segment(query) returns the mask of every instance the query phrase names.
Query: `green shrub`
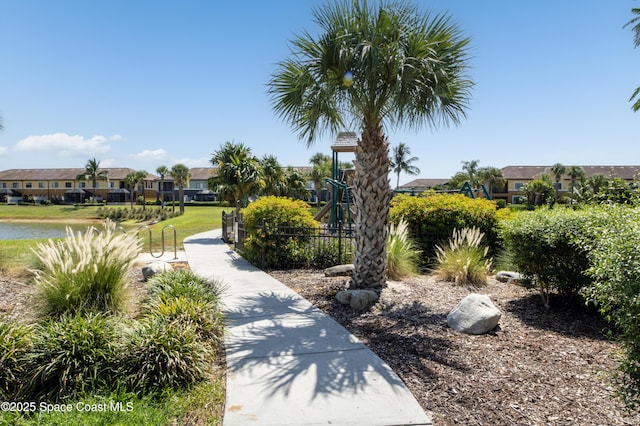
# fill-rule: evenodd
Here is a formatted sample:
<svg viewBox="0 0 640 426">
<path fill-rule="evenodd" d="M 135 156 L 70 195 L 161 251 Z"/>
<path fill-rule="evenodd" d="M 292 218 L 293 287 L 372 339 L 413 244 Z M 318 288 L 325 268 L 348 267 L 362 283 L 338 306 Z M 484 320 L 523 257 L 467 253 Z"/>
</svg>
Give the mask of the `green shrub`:
<svg viewBox="0 0 640 426">
<path fill-rule="evenodd" d="M 314 220 L 308 205 L 302 201 L 273 196 L 269 196 L 258 199 L 242 210 L 247 237 L 244 243 L 244 255 L 251 262 L 255 264 L 261 264 L 264 256 L 264 266 L 271 268 L 289 267 L 298 264 L 308 264 L 310 256 L 309 245 L 310 236 L 314 229 L 320 225 Z M 286 227 L 287 233 L 292 235 L 282 236 L 282 227 Z M 263 223 L 266 224 L 266 229 L 262 228 Z"/>
<path fill-rule="evenodd" d="M 28 372 L 28 367 L 26 363 L 32 344 L 32 328 L 26 325 L 4 319 L 0 319 L 0 401 L 16 400 L 25 387 L 25 377 Z"/>
<path fill-rule="evenodd" d="M 29 355 L 29 379 L 35 396 L 58 400 L 110 386 L 115 378 L 119 377 L 118 362 L 121 351 L 120 339 L 123 333 L 123 327 L 115 317 L 98 314 L 83 315 L 77 314 L 64 314 L 57 318 L 52 318 L 36 326 L 32 351 Z"/>
<path fill-rule="evenodd" d="M 578 241 L 590 240 L 593 228 L 586 225 L 587 212 L 581 210 L 577 211 L 570 209 L 539 209 L 535 211 L 519 213 L 513 220 L 502 222 L 503 239 L 510 255 L 511 261 L 526 278 L 525 283 L 537 287 L 546 306 L 549 306 L 550 293 L 557 291 L 567 301 L 578 293 L 581 289 L 589 284 L 590 280 L 585 273 L 589 265 L 587 251 Z"/>
<path fill-rule="evenodd" d="M 423 257 L 430 261 L 435 255 L 435 246 L 441 241 L 452 235 L 455 229 L 470 228 L 478 228 L 485 236 L 485 241 L 492 252 L 499 247 L 498 232 L 498 220 L 496 214 L 496 207 L 494 203 L 485 199 L 472 199 L 461 194 L 437 194 L 429 193 L 424 196 L 414 197 L 404 194 L 398 195 L 392 199 L 390 214 L 390 222 L 397 224 L 403 217 L 408 223 L 412 237 L 416 241 L 423 253 Z"/>
<path fill-rule="evenodd" d="M 212 357 L 210 346 L 202 342 L 195 325 L 187 321 L 171 321 L 161 316 L 151 316 L 140 321 L 134 330 L 125 348 L 124 372 L 126 380 L 131 389 L 138 392 L 157 392 L 167 388 L 184 388 L 203 379 L 207 370 L 207 366 Z"/>
<path fill-rule="evenodd" d="M 461 230 L 454 230 L 452 237 L 449 240 L 447 246 L 436 246 L 436 265 L 433 272 L 437 278 L 448 281 L 452 281 L 458 285 L 472 284 L 475 285 L 485 285 L 491 268 L 491 260 L 486 258 L 488 251 L 488 247 L 482 246 L 483 234 L 478 228 L 465 228 Z"/>
<path fill-rule="evenodd" d="M 402 218 L 397 225 L 389 224 L 389 231 L 386 248 L 387 252 L 387 271 L 389 279 L 400 280 L 408 276 L 416 275 L 419 270 L 418 266 L 420 258 L 420 252 L 413 241 L 409 236 L 408 223 Z"/>
<path fill-rule="evenodd" d="M 336 238 L 330 238 L 325 241 L 321 241 L 310 250 L 309 268 L 322 269 L 342 264 L 353 262 L 354 248 L 349 239 L 344 238 L 341 242 Z M 342 244 L 341 251 L 338 244 Z"/>
<path fill-rule="evenodd" d="M 58 315 L 66 312 L 119 311 L 123 308 L 126 296 L 127 277 L 141 249 L 141 242 L 135 234 L 125 234 L 118 231 L 114 222 L 107 220 L 101 232 L 91 226 L 86 232 L 74 234 L 71 229 L 67 227 L 67 237 L 59 241 L 50 240 L 46 243 L 38 243 L 35 253 L 43 265 L 43 270 L 37 270 L 35 279 L 38 289 L 44 315 Z"/>
<path fill-rule="evenodd" d="M 596 305 L 603 316 L 621 333 L 622 351 L 616 379 L 619 394 L 628 407 L 635 408 L 640 402 L 640 209 L 621 206 L 611 206 L 595 211 L 585 221 L 585 226 L 596 230 L 597 234 L 595 238 L 584 238 L 581 242 L 584 249 L 589 251 L 590 266 L 588 273 L 594 282 L 585 291 L 587 298 Z"/>
</svg>

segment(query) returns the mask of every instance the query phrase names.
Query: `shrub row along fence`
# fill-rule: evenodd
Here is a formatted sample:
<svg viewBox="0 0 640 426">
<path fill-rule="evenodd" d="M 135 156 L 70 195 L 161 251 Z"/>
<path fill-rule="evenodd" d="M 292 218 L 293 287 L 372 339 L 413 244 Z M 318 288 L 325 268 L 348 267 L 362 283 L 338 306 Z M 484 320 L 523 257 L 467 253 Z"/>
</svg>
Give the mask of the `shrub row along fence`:
<svg viewBox="0 0 640 426">
<path fill-rule="evenodd" d="M 351 227 L 345 226 L 340 222 L 336 228 L 325 225 L 316 227 L 273 226 L 264 222 L 253 229 L 246 229 L 241 215 L 222 212 L 222 235 L 225 242 L 234 244 L 235 249 L 241 252 L 251 262 L 264 269 L 316 268 L 320 269 L 341 264 L 353 262 L 355 247 L 355 230 Z M 413 236 L 422 250 L 424 263 L 428 264 L 434 257 L 435 245 L 447 240 L 450 235 L 441 235 L 432 233 Z"/>
</svg>

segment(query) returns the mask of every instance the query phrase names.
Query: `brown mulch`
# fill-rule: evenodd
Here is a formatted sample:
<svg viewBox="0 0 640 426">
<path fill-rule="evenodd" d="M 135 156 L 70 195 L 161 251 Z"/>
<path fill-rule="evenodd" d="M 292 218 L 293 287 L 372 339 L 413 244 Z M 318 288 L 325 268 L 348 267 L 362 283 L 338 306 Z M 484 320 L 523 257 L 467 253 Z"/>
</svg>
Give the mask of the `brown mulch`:
<svg viewBox="0 0 640 426">
<path fill-rule="evenodd" d="M 619 344 L 606 338 L 602 331 L 606 326 L 595 313 L 582 307 L 554 306 L 550 309 L 543 308 L 537 293 L 514 284 L 501 283 L 492 278 L 487 286 L 480 288 L 461 287 L 424 275 L 399 282 L 391 282 L 382 292 L 380 301 L 368 312 L 357 313 L 335 301 L 335 293 L 346 286 L 346 278 L 326 278 L 322 272 L 301 270 L 269 272 L 275 277 L 331 316 L 365 343 L 399 375 L 437 425 L 640 425 L 640 412 L 627 412 L 615 397 L 611 377 L 616 367 L 615 354 Z M 446 315 L 464 297 L 473 292 L 489 295 L 503 314 L 498 328 L 490 333 L 478 336 L 456 332 L 446 325 Z"/>
</svg>

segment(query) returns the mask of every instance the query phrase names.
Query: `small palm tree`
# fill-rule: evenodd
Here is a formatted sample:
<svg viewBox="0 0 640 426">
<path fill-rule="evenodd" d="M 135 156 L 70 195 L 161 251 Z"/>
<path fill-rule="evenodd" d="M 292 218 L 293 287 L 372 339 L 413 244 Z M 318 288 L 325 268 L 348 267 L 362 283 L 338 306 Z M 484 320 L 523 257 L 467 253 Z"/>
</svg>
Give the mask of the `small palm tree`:
<svg viewBox="0 0 640 426">
<path fill-rule="evenodd" d="M 187 166 L 180 164 L 176 164 L 170 170 L 169 174 L 174 181 L 174 185 L 178 186 L 179 192 L 179 196 L 180 214 L 184 214 L 184 187 L 188 186 L 191 174 Z"/>
<path fill-rule="evenodd" d="M 479 160 L 474 160 L 470 161 L 462 161 L 462 169 L 467 175 L 468 181 L 474 189 L 478 187 L 479 183 L 477 175 L 478 169 Z"/>
<path fill-rule="evenodd" d="M 250 148 L 242 144 L 238 144 L 230 142 L 225 142 L 218 151 L 214 152 L 212 159 L 210 160 L 213 165 L 218 167 L 218 175 L 215 179 L 216 188 L 220 195 L 231 203 L 236 206 L 236 214 L 248 202 L 248 198 L 259 193 L 262 187 L 262 183 L 259 160 L 252 154 Z"/>
<path fill-rule="evenodd" d="M 501 170 L 495 167 L 484 167 L 477 170 L 477 176 L 479 180 L 484 184 L 487 189 L 490 196 L 492 196 L 494 186 L 503 185 L 505 181 Z"/>
<path fill-rule="evenodd" d="M 404 172 L 409 175 L 417 175 L 421 172 L 419 168 L 410 164 L 420 160 L 416 157 L 407 158 L 411 155 L 410 148 L 405 143 L 401 143 L 395 147 L 394 146 L 390 164 L 393 171 L 397 176 L 396 190 L 399 188 L 399 181 L 401 172 Z"/>
<path fill-rule="evenodd" d="M 567 169 L 565 166 L 560 163 L 556 163 L 548 169 L 554 175 L 555 179 L 555 201 L 557 204 L 558 200 L 558 196 L 561 178 L 563 174 L 565 174 Z"/>
<path fill-rule="evenodd" d="M 389 183 L 390 162 L 385 126 L 407 125 L 412 126 L 458 123 L 465 114 L 472 82 L 466 77 L 468 41 L 446 15 L 431 16 L 421 13 L 417 7 L 399 2 L 390 3 L 384 2 L 371 6 L 363 0 L 328 2 L 313 13 L 321 30 L 317 37 L 306 31 L 292 41 L 292 56 L 279 64 L 269 83 L 269 90 L 275 111 L 289 122 L 310 146 L 324 129 L 336 133 L 346 128 L 359 127 L 360 133 L 356 154 L 354 188 L 356 213 L 355 226 L 356 230 L 355 265 L 351 286 L 357 288 L 384 286 L 387 274 L 386 247 L 391 191 Z"/>
<path fill-rule="evenodd" d="M 164 194 L 164 185 L 165 177 L 169 174 L 169 170 L 166 166 L 162 165 L 163 166 L 159 166 L 156 170 L 156 172 L 160 177 L 160 190 L 161 206 L 163 209 L 165 205 Z"/>
<path fill-rule="evenodd" d="M 262 178 L 262 194 L 268 196 L 272 195 L 277 196 L 281 195 L 284 191 L 286 184 L 285 174 L 276 157 L 272 155 L 265 156 L 259 161 L 260 171 Z"/>
<path fill-rule="evenodd" d="M 325 179 L 331 177 L 331 157 L 321 153 L 316 153 L 309 160 L 312 165 L 312 169 L 310 177 L 313 183 L 317 199 L 317 206 L 319 207 L 321 202 L 320 199 L 320 191 L 325 185 Z"/>
<path fill-rule="evenodd" d="M 94 158 L 87 161 L 83 173 L 79 174 L 76 179 L 79 180 L 92 181 L 92 194 L 91 196 L 92 200 L 95 200 L 95 190 L 97 187 L 97 181 L 101 180 L 108 181 L 108 172 L 103 170 L 99 170 L 100 162 Z"/>
</svg>

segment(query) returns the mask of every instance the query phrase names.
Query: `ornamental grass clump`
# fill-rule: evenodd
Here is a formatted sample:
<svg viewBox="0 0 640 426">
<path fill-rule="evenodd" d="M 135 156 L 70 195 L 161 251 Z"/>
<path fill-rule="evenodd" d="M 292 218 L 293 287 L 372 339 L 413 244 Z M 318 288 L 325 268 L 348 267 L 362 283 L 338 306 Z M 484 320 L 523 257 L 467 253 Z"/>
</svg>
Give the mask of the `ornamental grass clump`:
<svg viewBox="0 0 640 426">
<path fill-rule="evenodd" d="M 460 230 L 456 229 L 453 233 L 446 246 L 436 245 L 436 265 L 433 272 L 436 277 L 443 280 L 452 281 L 458 285 L 464 285 L 468 284 L 479 285 L 485 285 L 491 268 L 491 259 L 487 259 L 488 247 L 483 247 L 482 242 L 484 235 L 479 229 L 475 228 L 464 228 Z"/>
<path fill-rule="evenodd" d="M 400 280 L 406 277 L 416 275 L 419 270 L 418 266 L 420 259 L 420 255 L 421 251 L 417 249 L 416 245 L 409 235 L 408 223 L 402 218 L 397 225 L 389 224 L 389 231 L 387 243 L 387 259 L 388 277 L 393 280 Z"/>
<path fill-rule="evenodd" d="M 28 371 L 27 358 L 32 346 L 32 327 L 16 322 L 11 321 L 4 319 L 0 319 L 0 401 L 14 400 L 18 398 L 26 386 L 25 376 Z"/>
<path fill-rule="evenodd" d="M 107 388 L 119 377 L 119 361 L 122 350 L 121 338 L 124 330 L 124 319 L 99 313 L 90 314 L 66 313 L 57 317 L 48 319 L 36 326 L 33 347 L 28 356 L 29 379 L 31 390 L 36 398 L 43 398 L 56 401 Z"/>
<path fill-rule="evenodd" d="M 122 310 L 126 300 L 127 277 L 141 249 L 141 243 L 136 234 L 127 234 L 117 230 L 114 222 L 108 220 L 103 223 L 103 231 L 90 227 L 84 232 L 75 233 L 68 227 L 66 238 L 58 241 L 50 240 L 46 243 L 39 243 L 34 251 L 43 268 L 35 271 L 43 313 L 47 315 L 58 315 L 68 312 L 117 312 Z"/>
</svg>

